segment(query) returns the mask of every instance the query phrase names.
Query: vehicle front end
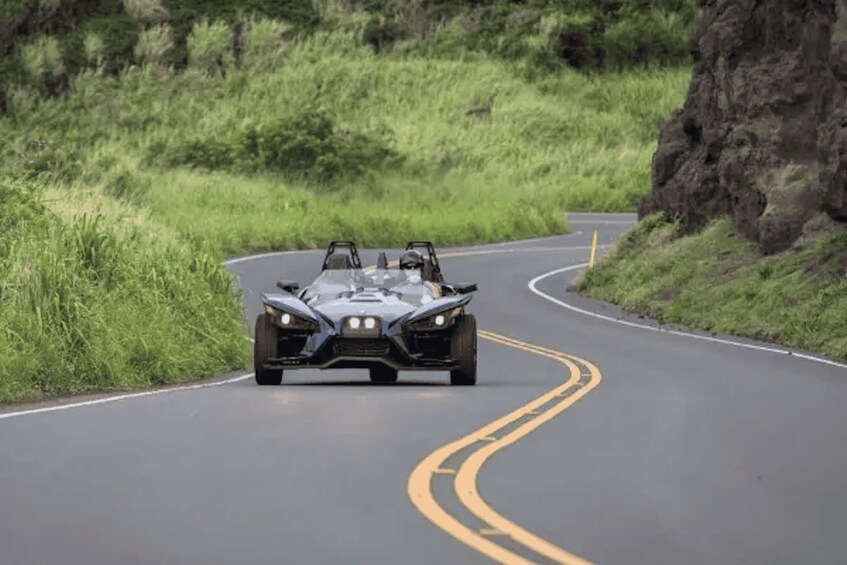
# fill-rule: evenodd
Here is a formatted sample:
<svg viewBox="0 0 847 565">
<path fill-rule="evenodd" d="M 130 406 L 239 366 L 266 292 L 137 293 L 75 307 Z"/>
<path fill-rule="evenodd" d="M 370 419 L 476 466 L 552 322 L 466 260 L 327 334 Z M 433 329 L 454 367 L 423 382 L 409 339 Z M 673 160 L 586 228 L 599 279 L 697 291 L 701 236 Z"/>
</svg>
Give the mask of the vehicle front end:
<svg viewBox="0 0 847 565">
<path fill-rule="evenodd" d="M 424 316 L 414 316 L 412 311 L 400 316 L 380 316 L 379 312 L 372 314 L 366 312 L 329 316 L 317 309 L 312 317 L 299 316 L 271 297 L 263 297 L 265 312 L 272 318 L 276 331 L 276 355 L 266 360 L 265 365 L 269 368 L 287 369 L 300 368 L 368 368 L 377 363 L 399 370 L 449 369 L 455 366 L 450 347 L 453 328 L 458 317 L 464 314 L 464 305 L 447 305 Z"/>
</svg>

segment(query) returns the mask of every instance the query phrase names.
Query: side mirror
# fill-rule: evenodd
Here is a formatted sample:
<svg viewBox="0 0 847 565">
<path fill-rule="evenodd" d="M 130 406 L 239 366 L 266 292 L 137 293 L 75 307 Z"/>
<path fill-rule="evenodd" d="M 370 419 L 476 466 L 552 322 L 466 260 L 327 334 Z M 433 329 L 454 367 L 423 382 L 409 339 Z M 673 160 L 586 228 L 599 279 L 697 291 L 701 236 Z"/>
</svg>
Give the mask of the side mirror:
<svg viewBox="0 0 847 565">
<path fill-rule="evenodd" d="M 453 290 L 456 294 L 466 294 L 477 291 L 478 287 L 476 283 L 460 283 L 451 285 Z"/>
<path fill-rule="evenodd" d="M 282 279 L 277 282 L 276 286 L 280 289 L 284 291 L 288 292 L 292 294 L 296 293 L 299 288 L 299 283 L 295 281 L 288 280 Z"/>
</svg>

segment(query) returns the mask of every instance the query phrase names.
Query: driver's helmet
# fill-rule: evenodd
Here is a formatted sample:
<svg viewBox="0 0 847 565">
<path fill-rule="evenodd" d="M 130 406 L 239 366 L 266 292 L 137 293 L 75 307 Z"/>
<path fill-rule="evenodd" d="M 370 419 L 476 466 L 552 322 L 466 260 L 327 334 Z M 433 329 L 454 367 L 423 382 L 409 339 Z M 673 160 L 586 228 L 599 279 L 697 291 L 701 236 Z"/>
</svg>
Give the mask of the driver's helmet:
<svg viewBox="0 0 847 565">
<path fill-rule="evenodd" d="M 421 270 L 424 265 L 424 259 L 421 253 L 416 250 L 407 250 L 401 254 L 399 262 L 400 268 L 404 270 Z"/>
</svg>

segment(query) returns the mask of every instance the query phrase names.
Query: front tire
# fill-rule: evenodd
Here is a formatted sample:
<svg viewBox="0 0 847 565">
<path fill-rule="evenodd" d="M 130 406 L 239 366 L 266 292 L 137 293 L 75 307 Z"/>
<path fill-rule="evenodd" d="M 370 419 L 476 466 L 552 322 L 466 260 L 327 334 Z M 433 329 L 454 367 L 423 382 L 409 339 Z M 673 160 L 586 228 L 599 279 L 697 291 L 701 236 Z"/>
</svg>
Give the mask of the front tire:
<svg viewBox="0 0 847 565">
<path fill-rule="evenodd" d="M 268 360 L 277 356 L 277 329 L 272 320 L 271 314 L 263 313 L 257 317 L 255 328 L 254 355 L 254 361 L 255 381 L 259 386 L 281 385 L 283 374 L 283 369 L 269 369 L 264 367 Z"/>
<path fill-rule="evenodd" d="M 458 367 L 450 371 L 450 380 L 452 385 L 461 386 L 470 386 L 476 384 L 477 376 L 477 329 L 475 317 L 470 314 L 465 314 L 457 320 L 451 340 L 451 357 L 458 362 Z"/>
<path fill-rule="evenodd" d="M 398 371 L 390 367 L 383 365 L 378 366 L 369 367 L 370 379 L 373 383 L 395 383 L 398 378 Z"/>
</svg>

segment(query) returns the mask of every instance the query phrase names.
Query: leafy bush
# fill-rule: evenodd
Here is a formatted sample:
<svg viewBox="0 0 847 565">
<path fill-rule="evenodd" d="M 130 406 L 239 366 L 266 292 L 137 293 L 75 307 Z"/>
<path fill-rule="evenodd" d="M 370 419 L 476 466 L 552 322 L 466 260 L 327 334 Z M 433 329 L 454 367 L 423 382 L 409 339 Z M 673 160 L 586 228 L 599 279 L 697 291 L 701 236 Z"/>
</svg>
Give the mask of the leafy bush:
<svg viewBox="0 0 847 565">
<path fill-rule="evenodd" d="M 162 4 L 161 0 L 123 0 L 123 5 L 128 14 L 136 21 L 143 24 L 153 24 L 163 22 L 167 20 L 169 16 L 169 12 Z"/>
<path fill-rule="evenodd" d="M 230 141 L 224 141 L 219 138 L 192 140 L 172 148 L 154 146 L 151 150 L 163 156 L 168 165 L 192 165 L 212 170 L 261 171 L 278 172 L 299 179 L 327 182 L 340 178 L 355 178 L 390 164 L 397 164 L 400 160 L 398 155 L 380 140 L 361 133 L 338 130 L 329 116 L 322 111 L 309 111 L 275 122 L 249 127 Z"/>
<path fill-rule="evenodd" d="M 253 19 L 244 23 L 242 31 L 242 43 L 241 64 L 248 68 L 254 69 L 273 70 L 281 64 L 285 43 L 285 34 L 290 30 L 290 26 L 275 20 L 263 18 L 257 20 Z"/>
<path fill-rule="evenodd" d="M 101 35 L 95 32 L 89 32 L 84 36 L 83 45 L 86 61 L 91 65 L 97 68 L 102 68 L 105 61 L 105 53 L 106 45 Z"/>
<path fill-rule="evenodd" d="M 387 0 L 362 3 L 363 8 L 377 12 L 364 29 L 363 40 L 379 51 L 403 36 L 427 40 L 420 45 L 411 45 L 410 49 L 444 56 L 467 50 L 486 52 L 511 59 L 524 58 L 531 63 L 548 70 L 564 64 L 579 69 L 623 69 L 648 65 L 669 65 L 685 63 L 689 60 L 688 39 L 693 29 L 697 13 L 696 0 L 530 0 L 525 2 L 501 0 L 484 0 L 464 2 L 406 2 Z"/>
<path fill-rule="evenodd" d="M 62 54 L 56 37 L 41 36 L 22 46 L 21 51 L 21 56 L 25 70 L 32 80 L 50 90 L 55 90 L 65 72 L 65 68 L 62 59 Z"/>
<path fill-rule="evenodd" d="M 204 21 L 194 25 L 191 33 L 188 37 L 189 64 L 213 76 L 221 76 L 225 74 L 227 68 L 232 65 L 232 33 L 228 25 L 222 21 L 209 22 Z"/>
<path fill-rule="evenodd" d="M 404 33 L 400 26 L 393 20 L 384 17 L 374 16 L 369 19 L 365 25 L 362 32 L 362 38 L 365 43 L 369 45 L 378 53 L 390 49 L 397 40 L 404 38 Z"/>
<path fill-rule="evenodd" d="M 171 28 L 166 24 L 154 26 L 144 30 L 139 34 L 139 39 L 134 51 L 136 57 L 139 61 L 147 63 L 162 63 L 169 52 L 173 49 L 174 45 Z"/>
<path fill-rule="evenodd" d="M 549 38 L 550 48 L 556 57 L 566 62 L 571 66 L 578 69 L 603 67 L 605 59 L 605 51 L 603 43 L 604 33 L 603 22 L 590 16 L 583 15 L 578 17 L 563 19 L 559 27 L 551 31 Z"/>
</svg>

